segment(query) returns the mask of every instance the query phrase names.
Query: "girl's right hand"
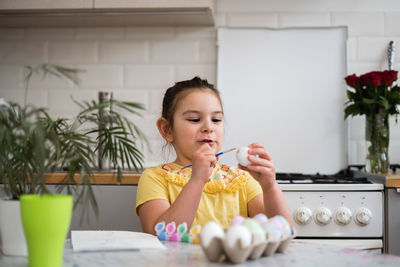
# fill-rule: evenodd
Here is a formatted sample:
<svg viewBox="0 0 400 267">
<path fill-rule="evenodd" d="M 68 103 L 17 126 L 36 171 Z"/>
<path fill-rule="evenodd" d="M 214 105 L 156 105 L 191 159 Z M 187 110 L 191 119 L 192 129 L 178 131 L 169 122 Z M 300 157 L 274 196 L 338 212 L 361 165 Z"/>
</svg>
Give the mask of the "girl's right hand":
<svg viewBox="0 0 400 267">
<path fill-rule="evenodd" d="M 204 184 L 208 182 L 217 161 L 217 157 L 216 157 L 214 152 L 208 144 L 202 144 L 199 149 L 194 152 L 192 159 L 192 173 L 191 180 L 195 180 L 202 181 Z"/>
</svg>

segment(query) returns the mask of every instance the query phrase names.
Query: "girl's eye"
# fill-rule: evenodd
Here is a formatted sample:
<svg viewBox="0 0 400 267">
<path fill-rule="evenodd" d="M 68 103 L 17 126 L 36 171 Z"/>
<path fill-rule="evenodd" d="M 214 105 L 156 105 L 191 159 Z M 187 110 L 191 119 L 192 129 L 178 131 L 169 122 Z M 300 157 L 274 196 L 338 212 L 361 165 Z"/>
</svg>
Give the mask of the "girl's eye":
<svg viewBox="0 0 400 267">
<path fill-rule="evenodd" d="M 201 120 L 199 119 L 187 119 L 188 121 L 193 122 L 198 122 Z"/>
<path fill-rule="evenodd" d="M 212 121 L 217 123 L 222 121 L 222 119 L 212 119 Z"/>
</svg>

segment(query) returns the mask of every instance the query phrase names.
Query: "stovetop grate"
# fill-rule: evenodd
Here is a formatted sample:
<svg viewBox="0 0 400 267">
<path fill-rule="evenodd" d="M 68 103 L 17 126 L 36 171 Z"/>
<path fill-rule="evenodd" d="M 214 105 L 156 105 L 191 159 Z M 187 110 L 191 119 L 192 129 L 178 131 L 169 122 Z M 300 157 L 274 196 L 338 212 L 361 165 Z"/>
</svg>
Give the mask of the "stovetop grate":
<svg viewBox="0 0 400 267">
<path fill-rule="evenodd" d="M 290 173 L 276 173 L 276 179 L 278 183 L 289 184 L 291 183 L 296 184 L 371 184 L 372 182 L 366 177 L 355 177 L 352 171 L 348 167 L 348 169 L 343 170 L 336 174 L 331 175 L 319 174 L 320 173 L 312 174 Z"/>
</svg>

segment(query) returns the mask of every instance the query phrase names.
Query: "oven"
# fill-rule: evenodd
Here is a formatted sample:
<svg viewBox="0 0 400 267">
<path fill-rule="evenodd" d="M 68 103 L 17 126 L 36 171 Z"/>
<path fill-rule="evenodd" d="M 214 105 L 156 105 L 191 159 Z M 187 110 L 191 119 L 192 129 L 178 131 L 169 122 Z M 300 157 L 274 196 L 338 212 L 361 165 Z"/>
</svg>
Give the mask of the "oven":
<svg viewBox="0 0 400 267">
<path fill-rule="evenodd" d="M 277 173 L 277 180 L 284 194 L 290 208 L 297 239 L 328 244 L 335 244 L 352 248 L 372 250 L 379 252 L 385 252 L 384 245 L 384 187 L 379 178 L 361 172 L 345 170 L 335 175 L 325 175 L 315 174 L 311 175 L 287 173 Z"/>
</svg>

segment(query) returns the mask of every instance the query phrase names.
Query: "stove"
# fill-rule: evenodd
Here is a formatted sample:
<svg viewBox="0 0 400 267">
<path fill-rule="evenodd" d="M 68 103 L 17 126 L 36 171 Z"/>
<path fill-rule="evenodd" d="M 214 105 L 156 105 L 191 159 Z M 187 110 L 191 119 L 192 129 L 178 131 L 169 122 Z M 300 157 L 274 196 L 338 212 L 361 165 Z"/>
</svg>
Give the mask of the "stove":
<svg viewBox="0 0 400 267">
<path fill-rule="evenodd" d="M 349 168 L 333 175 L 288 173 L 277 173 L 276 178 L 284 194 L 292 214 L 293 223 L 296 230 L 297 239 L 306 239 L 310 241 L 328 243 L 335 243 L 355 248 L 383 250 L 384 222 L 384 186 L 382 176 L 373 175 Z"/>
</svg>

